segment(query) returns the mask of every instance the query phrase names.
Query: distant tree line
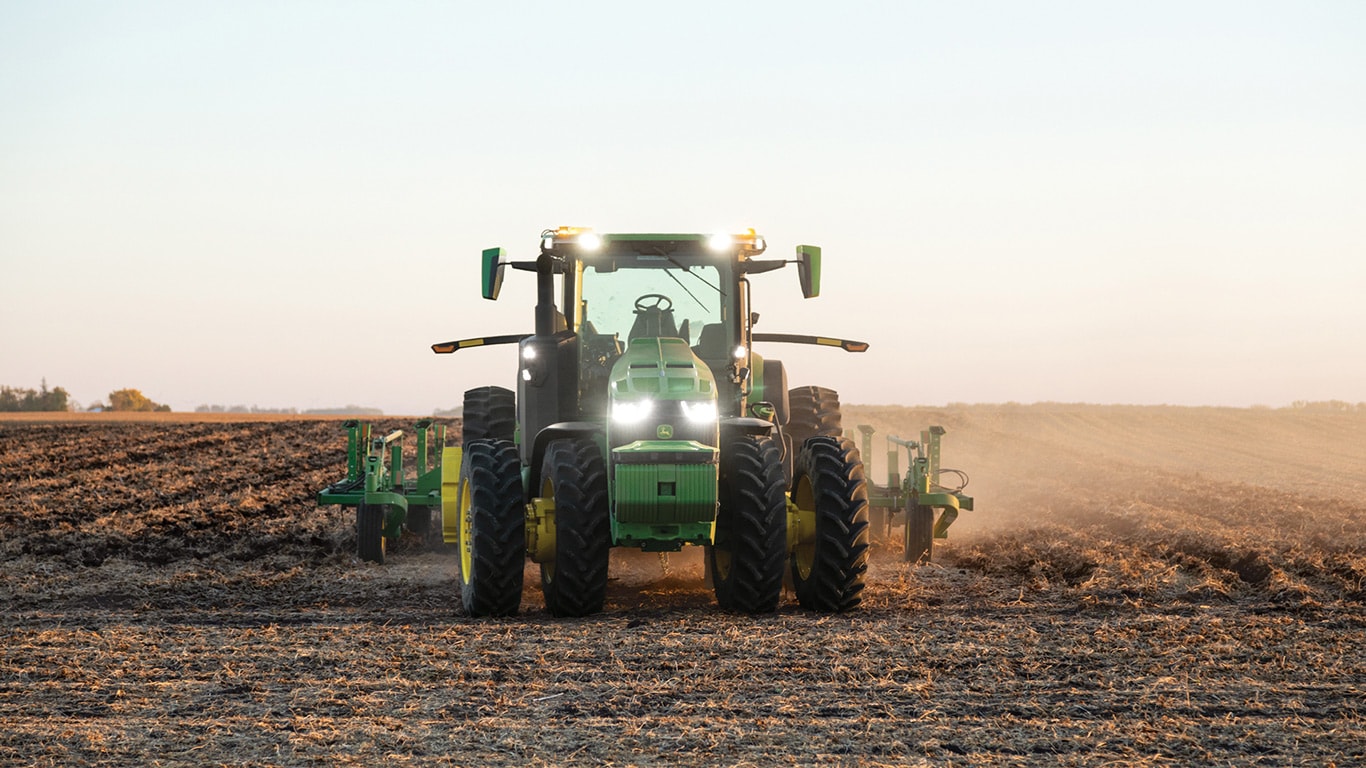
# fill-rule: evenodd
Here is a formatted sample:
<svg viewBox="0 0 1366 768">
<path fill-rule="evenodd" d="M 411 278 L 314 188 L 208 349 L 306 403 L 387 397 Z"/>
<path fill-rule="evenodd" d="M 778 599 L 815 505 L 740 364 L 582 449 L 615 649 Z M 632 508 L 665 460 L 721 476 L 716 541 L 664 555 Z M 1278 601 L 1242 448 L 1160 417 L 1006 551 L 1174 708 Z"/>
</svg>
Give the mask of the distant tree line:
<svg viewBox="0 0 1366 768">
<path fill-rule="evenodd" d="M 284 414 L 289 415 L 298 414 L 298 410 L 294 408 L 264 408 L 256 406 L 236 405 L 226 406 L 216 404 L 212 405 L 202 404 L 195 408 L 195 413 L 240 413 L 263 414 Z"/>
<path fill-rule="evenodd" d="M 1297 400 L 1291 403 L 1290 408 L 1296 410 L 1319 411 L 1345 411 L 1350 412 L 1359 411 L 1366 412 L 1366 402 L 1352 403 L 1340 400 L 1316 401 Z"/>
<path fill-rule="evenodd" d="M 121 389 L 110 393 L 108 407 L 98 403 L 91 406 L 88 410 L 104 410 L 130 412 L 171 412 L 171 406 L 157 403 L 148 398 L 136 389 Z"/>
<path fill-rule="evenodd" d="M 365 407 L 351 404 L 341 407 L 312 409 L 304 410 L 302 413 L 306 415 L 345 415 L 368 416 L 376 416 L 383 415 L 382 409 L 377 408 Z"/>
<path fill-rule="evenodd" d="M 200 413 L 232 413 L 301 415 L 340 415 L 373 416 L 383 415 L 382 409 L 360 406 L 352 404 L 335 407 L 300 410 L 292 407 L 284 408 L 265 408 L 257 406 L 235 405 L 203 404 L 196 407 L 195 412 Z"/>
<path fill-rule="evenodd" d="M 0 386 L 0 412 L 47 412 L 77 410 L 79 407 L 63 387 L 49 389 L 44 378 L 39 390 Z M 159 404 L 146 397 L 138 389 L 119 389 L 108 394 L 108 405 L 98 402 L 92 404 L 85 410 L 100 411 L 169 412 L 171 406 Z"/>
<path fill-rule="evenodd" d="M 69 393 L 60 386 L 49 390 L 44 379 L 39 390 L 15 388 L 0 385 L 0 412 L 37 412 L 68 411 L 72 406 Z"/>
</svg>

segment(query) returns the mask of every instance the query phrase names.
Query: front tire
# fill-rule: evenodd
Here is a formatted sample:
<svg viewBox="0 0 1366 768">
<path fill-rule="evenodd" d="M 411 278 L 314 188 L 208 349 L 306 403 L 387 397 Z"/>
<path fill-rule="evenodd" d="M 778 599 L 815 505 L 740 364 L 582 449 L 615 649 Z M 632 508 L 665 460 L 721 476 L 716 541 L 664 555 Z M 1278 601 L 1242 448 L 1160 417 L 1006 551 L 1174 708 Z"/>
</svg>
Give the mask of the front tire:
<svg viewBox="0 0 1366 768">
<path fill-rule="evenodd" d="M 542 586 L 547 609 L 557 617 L 581 617 L 601 611 L 605 602 L 611 534 L 609 517 L 607 474 L 600 448 L 591 439 L 561 439 L 550 443 L 543 462 L 541 497 L 554 499 L 555 555 L 553 561 L 541 564 Z"/>
<path fill-rule="evenodd" d="M 717 517 L 715 543 L 708 549 L 709 565 L 717 601 L 721 608 L 750 614 L 767 613 L 776 610 L 781 596 L 786 548 L 786 495 L 781 452 L 772 438 L 745 436 L 731 441 L 722 451 L 719 484 L 719 509 Z"/>
<path fill-rule="evenodd" d="M 869 534 L 867 489 L 861 459 L 851 440 L 818 435 L 808 439 L 797 454 L 792 499 L 798 508 L 799 528 L 797 545 L 791 556 L 793 586 L 800 604 L 807 609 L 824 612 L 849 611 L 861 603 L 867 569 Z"/>
<path fill-rule="evenodd" d="M 459 546 L 462 603 L 467 614 L 473 617 L 515 615 L 520 607 L 526 551 L 525 532 L 525 515 L 519 457 L 516 446 L 508 440 L 477 440 L 465 447 L 459 487 Z"/>
</svg>

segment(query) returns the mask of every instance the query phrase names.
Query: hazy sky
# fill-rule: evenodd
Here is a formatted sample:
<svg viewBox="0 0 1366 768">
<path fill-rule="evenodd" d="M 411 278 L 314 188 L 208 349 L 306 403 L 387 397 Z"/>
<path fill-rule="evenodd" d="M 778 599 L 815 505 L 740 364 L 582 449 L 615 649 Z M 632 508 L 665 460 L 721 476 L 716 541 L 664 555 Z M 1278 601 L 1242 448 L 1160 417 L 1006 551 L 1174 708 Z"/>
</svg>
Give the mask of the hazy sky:
<svg viewBox="0 0 1366 768">
<path fill-rule="evenodd" d="M 496 245 L 530 258 L 542 229 L 568 223 L 621 232 L 758 228 L 779 255 L 804 242 L 825 248 L 824 295 L 803 302 L 794 269 L 755 277 L 759 331 L 833 334 L 872 342 L 866 355 L 772 344 L 759 350 L 786 361 L 791 383 L 836 386 L 847 402 L 926 404 L 1011 401 L 1279 405 L 1298 399 L 1366 399 L 1366 2 L 593 3 L 0 2 L 0 385 L 37 388 L 42 376 L 86 404 L 128 386 L 182 411 L 206 403 L 308 408 L 354 403 L 414 414 L 457 405 L 465 388 L 514 379 L 511 347 L 433 356 L 433 341 L 531 330 L 532 275 L 511 271 L 499 303 L 478 298 L 479 249 Z"/>
</svg>

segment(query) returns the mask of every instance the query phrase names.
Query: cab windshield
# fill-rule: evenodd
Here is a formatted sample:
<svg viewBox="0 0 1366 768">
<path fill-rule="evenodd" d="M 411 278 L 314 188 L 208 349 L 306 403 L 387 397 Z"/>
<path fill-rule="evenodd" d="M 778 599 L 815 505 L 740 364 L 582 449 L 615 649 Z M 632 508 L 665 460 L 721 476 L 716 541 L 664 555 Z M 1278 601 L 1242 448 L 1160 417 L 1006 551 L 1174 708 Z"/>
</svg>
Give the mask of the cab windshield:
<svg viewBox="0 0 1366 768">
<path fill-rule="evenodd" d="M 730 298 L 722 292 L 720 271 L 715 265 L 689 264 L 666 258 L 652 259 L 642 258 L 625 262 L 619 261 L 610 266 L 586 264 L 582 274 L 581 297 L 581 316 L 585 335 L 614 336 L 625 346 L 631 339 L 650 337 L 676 337 L 696 346 L 706 326 L 717 326 L 708 336 L 722 335 Z"/>
</svg>

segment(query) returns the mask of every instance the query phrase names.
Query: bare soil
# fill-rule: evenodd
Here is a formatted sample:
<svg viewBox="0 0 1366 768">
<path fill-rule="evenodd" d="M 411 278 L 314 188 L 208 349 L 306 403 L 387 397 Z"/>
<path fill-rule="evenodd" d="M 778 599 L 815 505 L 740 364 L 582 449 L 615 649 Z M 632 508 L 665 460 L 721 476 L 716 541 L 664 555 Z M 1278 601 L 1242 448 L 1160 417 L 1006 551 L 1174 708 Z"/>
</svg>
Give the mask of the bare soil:
<svg viewBox="0 0 1366 768">
<path fill-rule="evenodd" d="M 345 435 L 335 419 L 0 420 L 0 765 L 1169 765 L 1357 765 L 1366 761 L 1366 535 L 1366 413 L 1039 405 L 932 408 L 846 407 L 845 421 L 912 438 L 930 423 L 946 426 L 944 464 L 970 472 L 978 510 L 964 513 L 928 566 L 906 566 L 891 543 L 874 552 L 864 607 L 847 615 L 810 615 L 788 599 L 776 615 L 748 618 L 719 612 L 692 556 L 615 556 L 607 612 L 584 620 L 554 620 L 544 613 L 532 568 L 520 618 L 480 622 L 461 616 L 452 554 L 439 545 L 402 541 L 383 567 L 356 561 L 352 515 L 313 504 L 315 492 L 344 473 Z M 872 480 L 886 476 L 881 438 L 868 462 Z"/>
</svg>

